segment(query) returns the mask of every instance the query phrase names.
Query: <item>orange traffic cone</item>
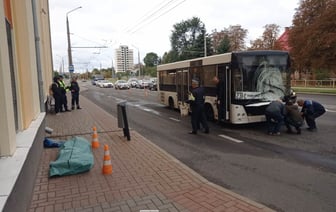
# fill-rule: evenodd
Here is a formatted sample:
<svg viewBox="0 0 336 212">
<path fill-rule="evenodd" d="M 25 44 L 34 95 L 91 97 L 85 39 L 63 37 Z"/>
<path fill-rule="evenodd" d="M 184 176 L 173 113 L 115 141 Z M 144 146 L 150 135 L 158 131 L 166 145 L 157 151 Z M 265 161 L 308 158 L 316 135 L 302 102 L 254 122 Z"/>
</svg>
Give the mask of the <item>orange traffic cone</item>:
<svg viewBox="0 0 336 212">
<path fill-rule="evenodd" d="M 98 136 L 96 127 L 94 125 L 93 129 L 92 142 L 91 144 L 93 149 L 94 148 L 98 148 L 99 147 Z"/>
<path fill-rule="evenodd" d="M 112 174 L 112 167 L 110 155 L 108 144 L 107 146 L 105 143 L 104 148 L 104 156 L 103 167 L 102 172 L 105 176 L 106 175 Z"/>
<path fill-rule="evenodd" d="M 148 95 L 148 89 L 146 88 L 144 88 L 145 96 L 146 98 Z"/>
</svg>

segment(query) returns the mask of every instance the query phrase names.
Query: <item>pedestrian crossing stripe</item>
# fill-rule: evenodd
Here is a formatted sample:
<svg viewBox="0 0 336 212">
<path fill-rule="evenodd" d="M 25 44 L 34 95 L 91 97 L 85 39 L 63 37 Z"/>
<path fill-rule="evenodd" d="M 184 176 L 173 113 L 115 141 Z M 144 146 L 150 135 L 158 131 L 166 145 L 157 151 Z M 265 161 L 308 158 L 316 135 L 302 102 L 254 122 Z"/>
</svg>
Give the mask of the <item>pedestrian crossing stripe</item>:
<svg viewBox="0 0 336 212">
<path fill-rule="evenodd" d="M 243 143 L 244 141 L 233 138 L 229 136 L 223 135 L 222 134 L 218 136 L 232 141 L 238 143 Z"/>
</svg>

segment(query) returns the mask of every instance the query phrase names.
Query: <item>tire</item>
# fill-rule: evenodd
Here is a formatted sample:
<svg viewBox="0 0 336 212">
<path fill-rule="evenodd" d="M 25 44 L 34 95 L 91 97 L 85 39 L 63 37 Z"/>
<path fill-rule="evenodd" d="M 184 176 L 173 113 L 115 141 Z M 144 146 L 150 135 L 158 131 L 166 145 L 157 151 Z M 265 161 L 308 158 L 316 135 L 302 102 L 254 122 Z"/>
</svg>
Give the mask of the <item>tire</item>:
<svg viewBox="0 0 336 212">
<path fill-rule="evenodd" d="M 169 108 L 173 110 L 174 108 L 174 100 L 170 97 L 168 102 L 169 106 Z"/>
<path fill-rule="evenodd" d="M 205 107 L 205 114 L 208 121 L 213 121 L 215 120 L 214 116 L 214 112 L 210 104 L 206 104 Z"/>
</svg>

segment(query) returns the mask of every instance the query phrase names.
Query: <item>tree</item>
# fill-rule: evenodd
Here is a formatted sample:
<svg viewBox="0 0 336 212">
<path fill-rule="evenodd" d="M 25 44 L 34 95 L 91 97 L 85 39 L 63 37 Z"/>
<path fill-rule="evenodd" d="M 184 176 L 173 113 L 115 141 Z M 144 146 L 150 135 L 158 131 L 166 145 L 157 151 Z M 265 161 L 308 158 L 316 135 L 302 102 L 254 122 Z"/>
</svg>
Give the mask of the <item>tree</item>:
<svg viewBox="0 0 336 212">
<path fill-rule="evenodd" d="M 245 41 L 246 35 L 247 37 L 248 30 L 241 27 L 241 25 L 232 25 L 234 26 L 229 26 L 229 28 L 223 30 L 227 34 L 230 41 L 231 52 L 232 51 L 236 51 L 245 50 L 246 48 Z"/>
<path fill-rule="evenodd" d="M 300 5 L 294 16 L 293 23 L 289 35 L 289 44 L 291 48 L 291 55 L 294 62 L 293 65 L 300 73 L 305 72 L 314 72 L 314 70 L 329 70 L 329 74 L 333 69 L 335 72 L 336 59 L 336 21 L 336 0 L 301 0 Z"/>
<path fill-rule="evenodd" d="M 148 53 L 147 53 L 144 59 L 145 66 L 149 67 L 153 67 L 159 64 L 159 58 L 157 54 L 152 52 Z"/>
<path fill-rule="evenodd" d="M 279 30 L 280 26 L 275 24 L 268 24 L 264 26 L 264 31 L 262 37 L 250 42 L 251 44 L 250 50 L 251 49 L 264 49 L 266 50 L 275 49 L 275 47 L 276 41 L 279 35 Z"/>
<path fill-rule="evenodd" d="M 206 39 L 207 48 L 206 50 L 208 56 L 210 53 L 210 39 L 205 37 L 206 33 L 205 26 L 198 17 L 192 17 L 194 18 L 175 24 L 173 27 L 174 29 L 170 38 L 172 50 L 168 53 L 169 57 L 164 58 L 173 60 L 167 62 L 171 62 L 189 59 L 200 57 L 204 56 L 204 39 Z"/>
<path fill-rule="evenodd" d="M 150 67 L 146 66 L 144 69 L 144 74 L 145 76 L 156 77 L 157 75 L 157 68 L 155 67 Z"/>
<path fill-rule="evenodd" d="M 225 37 L 220 41 L 219 45 L 216 50 L 217 53 L 220 54 L 224 53 L 229 52 L 231 48 L 230 41 L 230 40 L 227 34 L 223 36 Z"/>
<path fill-rule="evenodd" d="M 164 64 L 176 61 L 178 61 L 178 55 L 176 51 L 172 51 L 172 50 L 168 52 L 165 52 L 163 56 L 160 64 Z"/>
</svg>

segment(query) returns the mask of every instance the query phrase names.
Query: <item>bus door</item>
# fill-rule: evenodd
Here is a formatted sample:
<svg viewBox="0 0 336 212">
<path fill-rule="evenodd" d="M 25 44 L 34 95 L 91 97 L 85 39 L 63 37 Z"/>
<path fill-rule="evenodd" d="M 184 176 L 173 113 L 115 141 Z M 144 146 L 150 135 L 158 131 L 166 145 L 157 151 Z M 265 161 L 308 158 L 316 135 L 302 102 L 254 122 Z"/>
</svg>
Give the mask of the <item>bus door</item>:
<svg viewBox="0 0 336 212">
<path fill-rule="evenodd" d="M 184 103 L 188 98 L 188 86 L 189 88 L 188 81 L 189 83 L 188 76 L 188 70 L 186 69 L 184 70 L 179 70 L 176 72 L 176 76 L 177 92 L 177 99 L 179 103 Z"/>
<path fill-rule="evenodd" d="M 218 98 L 222 101 L 221 108 L 223 113 L 223 117 L 221 118 L 225 119 L 225 121 L 229 120 L 230 101 L 231 100 L 230 95 L 230 71 L 229 66 L 224 64 L 225 65 L 219 65 L 218 68 L 218 77 L 221 83 L 220 94 L 220 95 Z"/>
</svg>

